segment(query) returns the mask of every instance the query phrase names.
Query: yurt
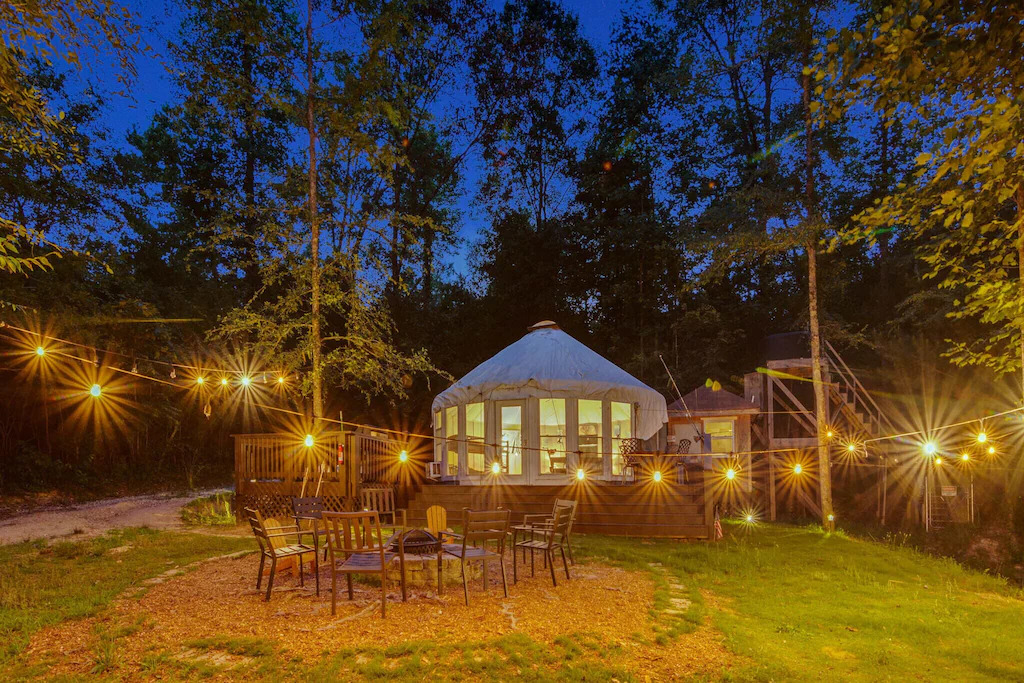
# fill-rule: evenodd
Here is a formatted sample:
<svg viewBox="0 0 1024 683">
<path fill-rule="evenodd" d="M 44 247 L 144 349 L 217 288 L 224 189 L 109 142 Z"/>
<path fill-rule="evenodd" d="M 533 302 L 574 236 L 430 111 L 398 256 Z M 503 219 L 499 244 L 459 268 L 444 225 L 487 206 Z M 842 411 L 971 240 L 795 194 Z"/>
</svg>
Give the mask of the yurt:
<svg viewBox="0 0 1024 683">
<path fill-rule="evenodd" d="M 575 477 L 611 481 L 623 478 L 622 449 L 639 446 L 652 450 L 663 447 L 668 419 L 665 397 L 561 330 L 553 321 L 542 321 L 530 327 L 527 334 L 471 371 L 433 399 L 432 414 L 435 448 L 431 474 L 435 479 L 466 484 L 491 483 L 547 485 L 565 483 Z"/>
</svg>

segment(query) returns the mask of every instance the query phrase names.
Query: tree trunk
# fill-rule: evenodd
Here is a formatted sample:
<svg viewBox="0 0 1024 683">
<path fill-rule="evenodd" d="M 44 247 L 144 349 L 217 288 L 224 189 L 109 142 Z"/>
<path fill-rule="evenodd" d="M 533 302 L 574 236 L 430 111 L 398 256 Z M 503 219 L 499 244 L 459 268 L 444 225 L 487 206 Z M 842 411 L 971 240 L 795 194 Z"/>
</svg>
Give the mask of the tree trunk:
<svg viewBox="0 0 1024 683">
<path fill-rule="evenodd" d="M 826 531 L 834 531 L 834 516 L 832 498 L 830 456 L 826 435 L 828 428 L 825 415 L 827 400 L 822 374 L 817 281 L 817 213 L 814 194 L 814 169 L 812 135 L 813 129 L 810 107 L 810 75 L 805 72 L 802 76 L 802 89 L 805 124 L 805 207 L 808 226 L 812 231 L 807 241 L 809 318 L 813 388 L 814 388 L 822 525 Z M 809 54 L 805 53 L 805 63 L 809 64 Z"/>
<path fill-rule="evenodd" d="M 245 107 L 243 112 L 244 142 L 244 166 L 243 191 L 245 203 L 243 221 L 243 240 L 245 252 L 244 274 L 247 298 L 253 295 L 258 288 L 258 280 L 259 274 L 256 253 L 256 221 L 255 180 L 256 146 L 253 122 L 256 107 L 255 103 L 251 47 L 247 42 L 243 48 L 242 58 L 244 76 L 246 80 Z"/>
<path fill-rule="evenodd" d="M 317 133 L 315 125 L 314 107 L 315 81 L 313 46 L 313 0 L 307 0 L 307 19 L 306 28 L 307 50 L 306 56 L 307 76 L 307 103 L 306 120 L 309 139 L 309 194 L 311 265 L 311 328 L 310 337 L 313 390 L 313 417 L 318 418 L 323 417 L 323 394 L 322 389 L 320 295 L 319 232 L 317 198 Z"/>
<path fill-rule="evenodd" d="M 1024 311 L 1019 310 L 1024 308 L 1024 183 L 1018 185 L 1015 196 L 1017 210 L 1018 226 L 1017 256 L 1018 260 L 1018 314 L 1021 318 L 1021 336 L 1019 342 L 1020 347 L 1022 404 L 1024 401 Z"/>
</svg>

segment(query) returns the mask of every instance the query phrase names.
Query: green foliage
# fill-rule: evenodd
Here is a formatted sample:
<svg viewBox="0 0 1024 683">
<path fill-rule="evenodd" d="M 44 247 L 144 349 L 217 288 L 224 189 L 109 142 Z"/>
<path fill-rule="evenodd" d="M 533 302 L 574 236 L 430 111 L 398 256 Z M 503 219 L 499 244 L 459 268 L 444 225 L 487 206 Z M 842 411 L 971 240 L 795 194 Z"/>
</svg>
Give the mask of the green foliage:
<svg viewBox="0 0 1024 683">
<path fill-rule="evenodd" d="M 233 493 L 223 492 L 200 498 L 191 501 L 181 508 L 180 514 L 184 524 L 192 526 L 232 526 L 236 524 L 235 516 L 232 511 Z"/>
<path fill-rule="evenodd" d="M 1020 43 L 1016 14 L 1012 8 L 974 3 L 963 4 L 941 1 L 900 2 L 833 36 L 818 56 L 815 77 L 826 104 L 820 118 L 834 122 L 859 106 L 881 114 L 887 124 L 899 118 L 911 134 L 924 141 L 925 150 L 914 159 L 916 167 L 903 183 L 859 213 L 842 238 L 875 242 L 876 235 L 896 225 L 919 241 L 919 256 L 927 268 L 924 275 L 955 296 L 949 317 L 974 323 L 965 338 L 950 338 L 948 354 L 955 364 L 985 366 L 999 374 L 1020 370 L 1024 345 L 1024 274 L 1021 270 L 1021 246 L 1024 241 L 1024 145 L 1024 128 L 1018 96 L 1024 81 L 1015 56 Z"/>
</svg>

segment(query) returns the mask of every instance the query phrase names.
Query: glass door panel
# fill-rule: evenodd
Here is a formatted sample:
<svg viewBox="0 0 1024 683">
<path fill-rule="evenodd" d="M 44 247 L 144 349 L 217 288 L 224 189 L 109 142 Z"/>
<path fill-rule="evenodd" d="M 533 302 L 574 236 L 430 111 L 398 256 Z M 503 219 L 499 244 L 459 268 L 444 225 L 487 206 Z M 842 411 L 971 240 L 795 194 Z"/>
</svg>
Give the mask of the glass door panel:
<svg viewBox="0 0 1024 683">
<path fill-rule="evenodd" d="M 523 424 L 524 406 L 521 404 L 500 406 L 500 460 L 502 473 L 511 476 L 521 476 L 523 472 L 523 441 L 524 431 Z"/>
</svg>

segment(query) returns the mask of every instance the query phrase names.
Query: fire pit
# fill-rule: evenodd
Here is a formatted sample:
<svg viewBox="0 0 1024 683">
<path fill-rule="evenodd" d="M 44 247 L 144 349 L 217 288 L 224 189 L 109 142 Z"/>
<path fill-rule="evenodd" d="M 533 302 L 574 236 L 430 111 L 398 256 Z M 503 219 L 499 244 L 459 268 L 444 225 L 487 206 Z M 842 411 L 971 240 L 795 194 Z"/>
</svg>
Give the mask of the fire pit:
<svg viewBox="0 0 1024 683">
<path fill-rule="evenodd" d="M 403 536 L 403 543 L 406 556 L 406 580 L 408 586 L 432 588 L 437 586 L 437 557 L 443 541 L 424 529 L 410 529 L 395 534 L 389 542 L 387 549 L 392 552 L 398 552 L 399 536 Z M 447 554 L 441 554 L 442 580 L 444 584 L 462 584 L 461 563 L 458 558 Z M 480 578 L 482 569 L 480 562 L 466 564 L 467 579 Z"/>
<path fill-rule="evenodd" d="M 411 529 L 403 532 L 399 532 L 394 535 L 389 542 L 388 546 L 388 550 L 394 552 L 398 552 L 399 548 L 399 540 L 402 536 L 404 543 L 404 550 L 406 554 L 420 555 L 429 554 L 436 555 L 441 546 L 441 540 L 436 537 L 428 531 L 420 529 Z"/>
</svg>

